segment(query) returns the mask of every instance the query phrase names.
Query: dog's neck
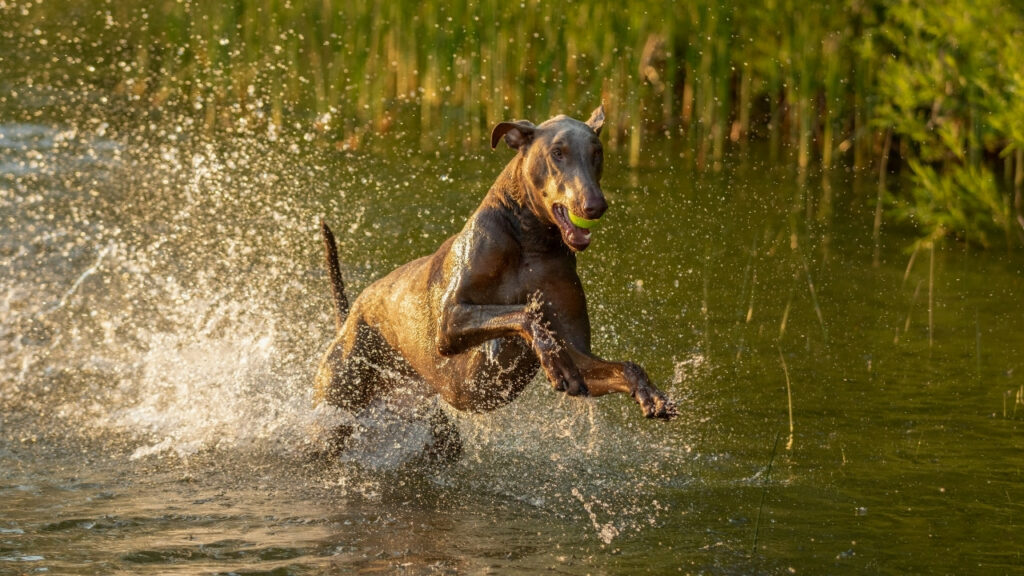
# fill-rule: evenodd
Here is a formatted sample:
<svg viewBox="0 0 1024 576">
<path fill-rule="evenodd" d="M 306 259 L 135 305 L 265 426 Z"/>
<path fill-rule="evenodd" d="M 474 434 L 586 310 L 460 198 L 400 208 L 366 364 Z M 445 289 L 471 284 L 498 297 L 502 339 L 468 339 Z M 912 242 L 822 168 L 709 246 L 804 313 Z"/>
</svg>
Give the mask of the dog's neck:
<svg viewBox="0 0 1024 576">
<path fill-rule="evenodd" d="M 545 209 L 536 197 L 529 183 L 524 181 L 522 165 L 525 159 L 522 153 L 518 153 L 506 166 L 489 191 L 481 207 L 491 206 L 500 210 L 507 218 L 519 244 L 527 251 L 545 253 L 556 252 L 573 253 L 563 242 L 558 228 L 544 217 Z"/>
</svg>

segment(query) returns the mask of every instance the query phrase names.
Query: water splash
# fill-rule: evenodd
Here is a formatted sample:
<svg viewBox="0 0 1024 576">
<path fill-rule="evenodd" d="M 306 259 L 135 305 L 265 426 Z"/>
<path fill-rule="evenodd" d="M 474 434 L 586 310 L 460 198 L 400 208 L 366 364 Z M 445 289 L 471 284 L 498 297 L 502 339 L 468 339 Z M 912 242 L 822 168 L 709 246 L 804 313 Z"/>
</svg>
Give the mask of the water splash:
<svg viewBox="0 0 1024 576">
<path fill-rule="evenodd" d="M 384 272 L 381 260 L 403 225 L 374 212 L 378 188 L 360 196 L 358 180 L 368 172 L 385 185 L 387 170 L 352 170 L 347 165 L 327 176 L 321 170 L 331 163 L 316 155 L 298 161 L 288 141 L 181 142 L 175 130 L 158 130 L 152 141 L 128 147 L 95 132 L 64 138 L 64 128 L 17 129 L 21 144 L 0 151 L 0 162 L 29 166 L 0 197 L 3 207 L 29 206 L 3 236 L 0 258 L 14 273 L 0 280 L 0 355 L 3 359 L 0 404 L 9 412 L 34 414 L 38 431 L 58 428 L 91 438 L 118 439 L 125 460 L 190 459 L 206 454 L 268 453 L 289 460 L 322 449 L 326 431 L 345 423 L 357 430 L 324 481 L 342 492 L 378 496 L 389 474 L 418 464 L 433 437 L 427 418 L 409 418 L 409 411 L 384 404 L 357 416 L 327 407 L 313 408 L 312 379 L 319 357 L 332 334 L 327 284 L 319 263 L 316 221 L 326 205 L 341 203 L 332 212 L 338 225 L 347 276 L 355 287 Z M 490 414 L 464 414 L 446 410 L 463 435 L 464 457 L 449 467 L 420 471 L 434 482 L 468 487 L 497 501 L 524 504 L 544 513 L 579 519 L 603 543 L 663 522 L 671 510 L 654 504 L 663 486 L 689 482 L 690 441 L 681 433 L 666 439 L 658 422 L 647 427 L 628 398 L 603 399 L 601 404 L 558 394 L 539 382 L 512 405 Z M 425 221 L 415 206 L 408 209 L 424 226 L 445 212 L 436 206 Z M 677 365 L 677 388 L 686 386 L 682 364 L 701 365 L 692 358 Z M 48 157 L 33 168 L 28 158 L 42 149 Z M 333 181 L 331 195 L 321 196 L 322 181 Z"/>
<path fill-rule="evenodd" d="M 245 332 L 234 332 L 229 336 L 219 337 L 199 332 L 182 337 L 177 334 L 157 333 L 150 338 L 147 351 L 138 360 L 141 369 L 137 377 L 122 382 L 121 386 L 127 397 L 135 400 L 130 406 L 113 410 L 108 420 L 97 423 L 116 429 L 129 430 L 144 440 L 157 439 L 156 443 L 137 448 L 131 458 L 136 458 L 167 450 L 185 456 L 204 448 L 227 449 L 240 448 L 279 436 L 283 428 L 293 428 L 296 423 L 282 421 L 281 414 L 291 408 L 293 413 L 299 413 L 296 406 L 282 405 L 271 391 L 273 386 L 272 367 L 274 351 L 272 327 L 258 324 Z M 233 306 L 227 306 L 220 314 L 231 314 Z"/>
<path fill-rule="evenodd" d="M 599 539 L 606 545 L 611 543 L 621 532 L 611 522 L 603 523 L 599 522 L 597 513 L 593 510 L 595 505 L 602 505 L 601 501 L 597 499 L 589 501 L 585 498 L 578 488 L 573 487 L 571 493 L 582 505 L 588 516 L 593 527 L 597 533 Z"/>
</svg>

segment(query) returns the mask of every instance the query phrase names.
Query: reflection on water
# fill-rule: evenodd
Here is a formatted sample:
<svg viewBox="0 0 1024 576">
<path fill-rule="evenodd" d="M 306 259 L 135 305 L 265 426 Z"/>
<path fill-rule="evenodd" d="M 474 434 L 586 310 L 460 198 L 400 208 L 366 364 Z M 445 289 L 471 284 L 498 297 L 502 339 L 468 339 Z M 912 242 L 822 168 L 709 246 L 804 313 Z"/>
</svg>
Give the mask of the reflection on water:
<svg viewBox="0 0 1024 576">
<path fill-rule="evenodd" d="M 580 258 L 599 354 L 638 361 L 681 402 L 683 417 L 671 424 L 642 421 L 628 398 L 571 399 L 538 382 L 517 402 L 492 414 L 455 414 L 466 445 L 464 458 L 448 468 L 417 464 L 418 431 L 382 416 L 364 421 L 366 444 L 360 452 L 328 465 L 309 459 L 319 425 L 346 416 L 311 409 L 311 377 L 332 330 L 326 279 L 320 267 L 317 220 L 326 215 L 339 231 L 341 261 L 353 294 L 392 267 L 429 251 L 460 226 L 507 158 L 503 151 L 448 158 L 387 141 L 359 154 L 322 148 L 285 134 L 275 143 L 245 133 L 207 142 L 161 125 L 127 136 L 108 134 L 102 122 L 0 123 L 0 406 L 4 415 L 0 439 L 0 572 L 151 573 L 313 573 L 333 571 L 624 573 L 673 570 L 714 573 L 1007 571 L 1020 568 L 1022 371 L 1024 264 L 1019 254 L 968 253 L 956 246 L 909 260 L 899 236 L 887 236 L 880 267 L 872 268 L 871 208 L 854 204 L 851 186 L 866 184 L 844 172 L 800 178 L 747 158 L 713 177 L 695 177 L 674 147 L 651 151 L 651 167 L 632 173 L 610 159 L 605 185 L 612 208 L 591 249 Z"/>
</svg>

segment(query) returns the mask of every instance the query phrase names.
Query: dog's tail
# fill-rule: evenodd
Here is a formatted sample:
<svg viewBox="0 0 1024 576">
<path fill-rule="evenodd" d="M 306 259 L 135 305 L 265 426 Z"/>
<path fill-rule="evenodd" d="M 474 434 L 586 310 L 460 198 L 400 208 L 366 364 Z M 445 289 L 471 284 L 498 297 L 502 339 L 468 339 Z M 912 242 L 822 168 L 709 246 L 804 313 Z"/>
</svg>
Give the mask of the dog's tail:
<svg viewBox="0 0 1024 576">
<path fill-rule="evenodd" d="M 321 219 L 321 230 L 324 244 L 326 265 L 332 289 L 334 303 L 336 324 L 339 331 L 348 315 L 349 305 L 344 289 L 344 283 L 341 275 L 335 238 L 325 220 Z"/>
</svg>

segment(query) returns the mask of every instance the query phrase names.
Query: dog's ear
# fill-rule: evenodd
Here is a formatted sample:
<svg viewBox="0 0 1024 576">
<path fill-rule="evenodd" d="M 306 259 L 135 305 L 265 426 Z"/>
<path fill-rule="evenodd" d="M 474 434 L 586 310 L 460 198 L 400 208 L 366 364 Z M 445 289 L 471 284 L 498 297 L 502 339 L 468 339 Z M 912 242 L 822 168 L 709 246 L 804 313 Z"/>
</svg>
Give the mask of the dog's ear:
<svg viewBox="0 0 1024 576">
<path fill-rule="evenodd" d="M 595 133 L 599 135 L 605 119 L 603 104 L 594 110 L 592 114 L 586 123 Z"/>
<path fill-rule="evenodd" d="M 524 120 L 512 122 L 502 122 L 495 126 L 491 135 L 491 143 L 492 149 L 496 147 L 500 138 L 504 136 L 506 142 L 510 148 L 517 149 L 531 142 L 533 138 L 535 127 L 534 123 Z"/>
</svg>

